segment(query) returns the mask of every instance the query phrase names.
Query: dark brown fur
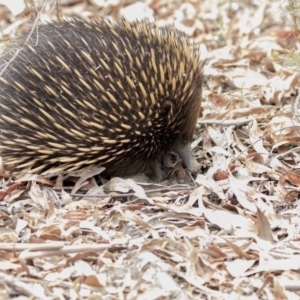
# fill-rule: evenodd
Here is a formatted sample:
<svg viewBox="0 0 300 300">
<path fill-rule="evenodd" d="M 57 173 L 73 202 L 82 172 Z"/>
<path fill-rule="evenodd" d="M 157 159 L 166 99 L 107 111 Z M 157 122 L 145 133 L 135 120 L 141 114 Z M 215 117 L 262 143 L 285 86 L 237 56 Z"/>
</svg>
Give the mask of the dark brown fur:
<svg viewBox="0 0 300 300">
<path fill-rule="evenodd" d="M 173 149 L 179 153 L 190 170 L 197 171 L 200 167 L 191 155 L 190 143 L 199 112 L 202 88 L 202 67 L 197 52 L 191 50 L 186 37 L 177 33 L 171 28 L 158 29 L 155 25 L 144 22 L 138 23 L 129 23 L 125 21 L 113 22 L 104 19 L 99 22 L 72 21 L 38 26 L 15 58 L 11 60 L 14 51 L 2 57 L 1 63 L 3 70 L 0 80 L 0 149 L 5 164 L 14 164 L 16 169 L 31 168 L 30 172 L 52 175 L 62 172 L 79 170 L 87 166 L 101 165 L 106 167 L 106 174 L 117 176 L 131 175 L 142 172 L 160 177 L 158 159 L 163 152 Z"/>
</svg>

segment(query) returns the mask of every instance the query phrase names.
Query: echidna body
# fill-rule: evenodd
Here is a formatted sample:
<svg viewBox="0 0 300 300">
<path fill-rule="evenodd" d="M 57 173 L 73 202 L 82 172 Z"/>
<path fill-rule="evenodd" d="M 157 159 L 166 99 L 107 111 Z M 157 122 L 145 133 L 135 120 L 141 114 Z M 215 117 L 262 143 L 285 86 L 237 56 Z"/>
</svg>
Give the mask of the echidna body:
<svg viewBox="0 0 300 300">
<path fill-rule="evenodd" d="M 14 165 L 15 169 L 30 169 L 30 172 L 52 175 L 65 171 L 76 171 L 88 166 L 105 166 L 107 175 L 118 176 L 131 175 L 143 172 L 160 178 L 159 161 L 161 153 L 173 149 L 178 152 L 189 169 L 195 171 L 200 167 L 191 154 L 190 145 L 200 107 L 202 87 L 202 67 L 197 52 L 192 50 L 186 37 L 169 27 L 160 29 L 155 25 L 145 22 L 130 23 L 126 21 L 113 22 L 103 18 L 99 23 L 76 20 L 37 26 L 32 32 L 29 39 L 21 48 L 17 54 L 15 49 L 0 59 L 3 70 L 0 80 L 0 149 L 4 163 Z"/>
</svg>

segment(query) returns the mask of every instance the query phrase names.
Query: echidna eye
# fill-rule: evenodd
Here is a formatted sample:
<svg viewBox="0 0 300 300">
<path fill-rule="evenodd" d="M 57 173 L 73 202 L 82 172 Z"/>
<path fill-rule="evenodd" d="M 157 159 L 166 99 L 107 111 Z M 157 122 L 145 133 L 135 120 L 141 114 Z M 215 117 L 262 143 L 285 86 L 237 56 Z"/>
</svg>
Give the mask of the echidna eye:
<svg viewBox="0 0 300 300">
<path fill-rule="evenodd" d="M 170 101 L 164 101 L 161 107 L 161 114 L 164 116 L 171 115 L 173 112 L 173 106 L 174 106 L 172 102 Z"/>
</svg>

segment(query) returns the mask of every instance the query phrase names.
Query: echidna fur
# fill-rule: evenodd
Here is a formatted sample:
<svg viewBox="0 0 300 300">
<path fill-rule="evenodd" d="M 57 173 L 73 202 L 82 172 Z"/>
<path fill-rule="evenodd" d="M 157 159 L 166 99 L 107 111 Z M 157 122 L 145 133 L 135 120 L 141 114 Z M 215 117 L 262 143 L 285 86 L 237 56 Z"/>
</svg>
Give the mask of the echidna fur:
<svg viewBox="0 0 300 300">
<path fill-rule="evenodd" d="M 80 170 L 88 166 L 105 166 L 107 175 L 116 176 L 127 176 L 143 172 L 149 175 L 160 177 L 159 161 L 161 154 L 171 149 L 177 151 L 189 169 L 196 172 L 200 167 L 191 154 L 190 144 L 200 108 L 202 88 L 202 65 L 199 59 L 199 53 L 191 47 L 187 37 L 177 32 L 171 27 L 159 28 L 154 24 L 146 22 L 130 23 L 124 20 L 116 22 L 104 18 L 99 22 L 76 20 L 40 25 L 34 29 L 28 41 L 24 42 L 25 36 L 18 39 L 15 47 L 1 57 L 0 61 L 3 72 L 0 77 L 0 151 L 5 164 L 13 165 L 15 170 L 28 169 L 28 172 L 51 176 L 65 171 L 70 172 Z"/>
</svg>

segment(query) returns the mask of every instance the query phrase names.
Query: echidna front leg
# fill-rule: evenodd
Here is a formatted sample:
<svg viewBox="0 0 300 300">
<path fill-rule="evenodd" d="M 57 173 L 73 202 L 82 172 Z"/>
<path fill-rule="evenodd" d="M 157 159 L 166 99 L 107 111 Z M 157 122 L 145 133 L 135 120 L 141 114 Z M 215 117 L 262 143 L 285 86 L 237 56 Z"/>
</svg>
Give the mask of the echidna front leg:
<svg viewBox="0 0 300 300">
<path fill-rule="evenodd" d="M 151 179 L 156 182 L 160 182 L 164 180 L 164 172 L 162 170 L 162 155 L 160 154 L 158 158 L 153 162 L 153 172 L 150 176 Z"/>
</svg>

